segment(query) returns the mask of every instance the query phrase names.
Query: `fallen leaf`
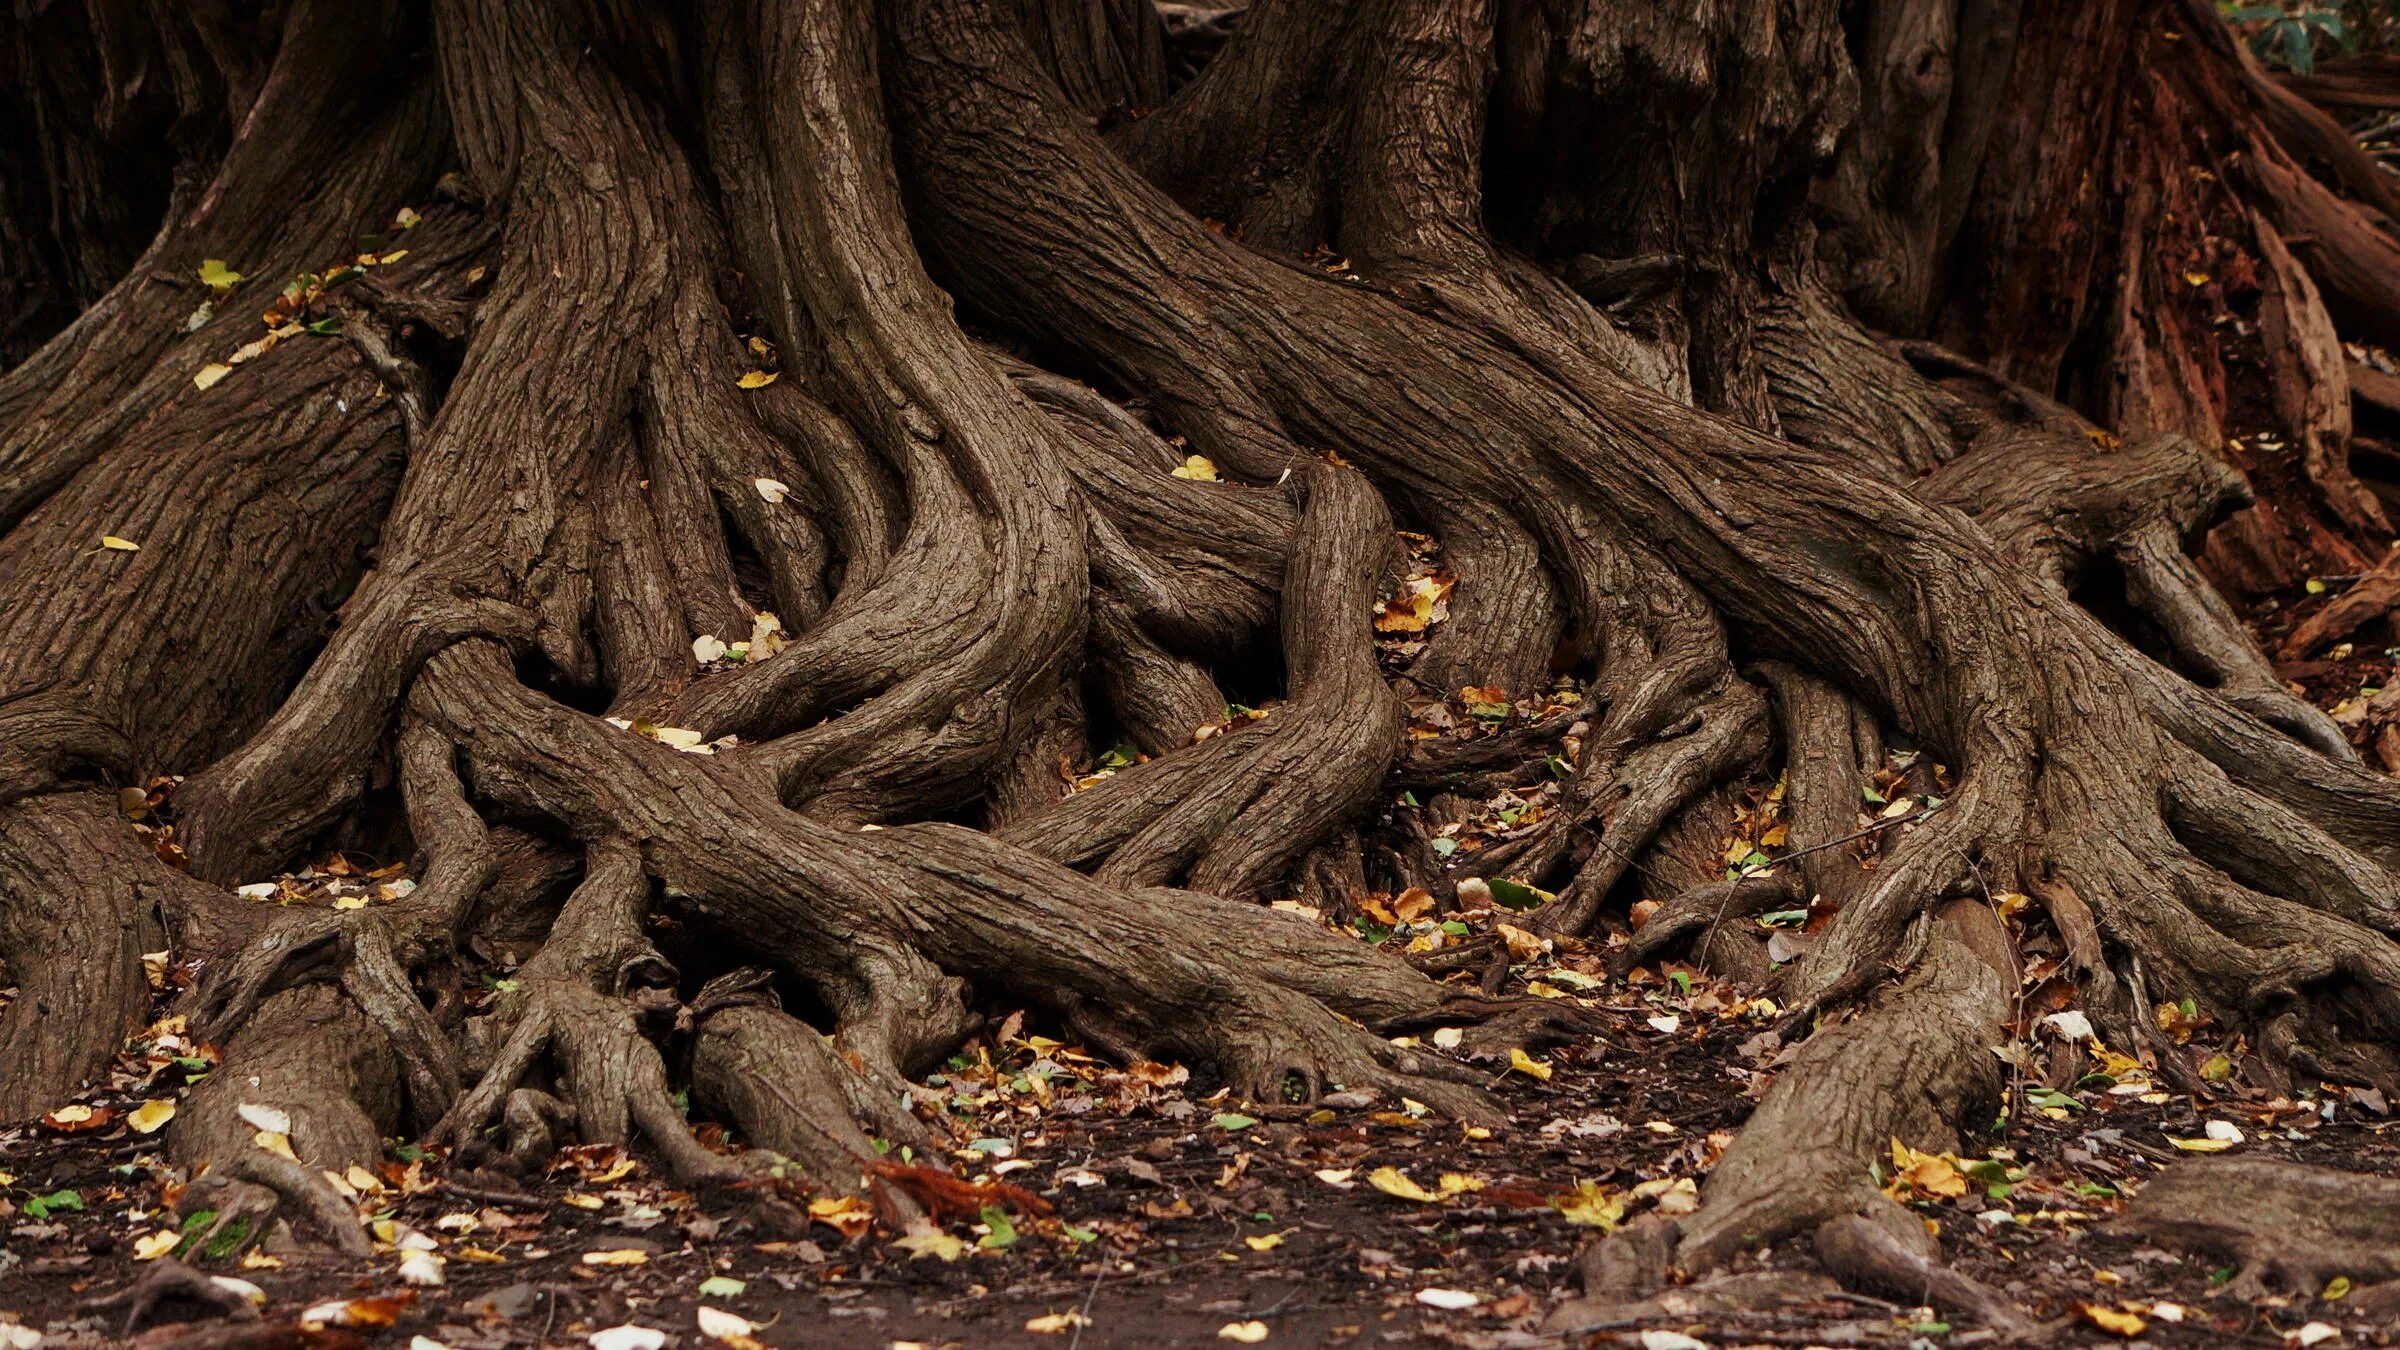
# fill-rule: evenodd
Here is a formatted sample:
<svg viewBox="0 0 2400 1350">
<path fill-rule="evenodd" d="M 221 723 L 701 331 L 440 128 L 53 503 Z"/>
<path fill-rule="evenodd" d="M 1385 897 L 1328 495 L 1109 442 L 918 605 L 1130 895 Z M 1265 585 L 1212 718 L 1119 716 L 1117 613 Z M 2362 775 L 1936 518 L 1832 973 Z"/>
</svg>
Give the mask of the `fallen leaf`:
<svg viewBox="0 0 2400 1350">
<path fill-rule="evenodd" d="M 1392 1196 L 1421 1203 L 1439 1203 L 1442 1197 L 1425 1189 L 1394 1167 L 1386 1166 L 1374 1170 L 1367 1177 L 1368 1183 L 1376 1189 Z"/>
<path fill-rule="evenodd" d="M 2138 1315 L 2088 1303 L 2077 1304 L 2079 1314 L 2095 1325 L 2118 1336 L 2129 1338 L 2140 1336 L 2146 1329 L 2147 1323 Z"/>
<path fill-rule="evenodd" d="M 786 499 L 791 490 L 788 485 L 778 480 L 763 477 L 752 480 L 754 487 L 762 498 L 771 505 L 780 504 Z"/>
<path fill-rule="evenodd" d="M 967 1251 L 967 1245 L 964 1240 L 945 1232 L 929 1229 L 906 1233 L 891 1244 L 913 1257 L 931 1256 L 945 1262 L 956 1261 Z"/>
<path fill-rule="evenodd" d="M 1256 1344 L 1267 1340 L 1270 1333 L 1267 1324 L 1257 1319 L 1224 1324 L 1216 1333 L 1219 1338 L 1246 1344 Z"/>
<path fill-rule="evenodd" d="M 228 291 L 243 279 L 243 274 L 233 271 L 221 259 L 204 259 L 196 270 L 197 277 L 202 283 L 220 294 Z"/>
<path fill-rule="evenodd" d="M 1552 1077 L 1555 1069 L 1549 1064 L 1533 1057 L 1520 1048 L 1512 1048 L 1510 1052 L 1510 1066 L 1512 1070 L 1523 1073 L 1542 1081 L 1549 1081 Z"/>
<path fill-rule="evenodd" d="M 293 1123 L 288 1113 L 277 1107 L 248 1103 L 237 1105 L 237 1117 L 259 1130 L 289 1135 Z M 244 894 L 249 893 L 249 888 L 244 888 Z"/>
<path fill-rule="evenodd" d="M 1478 1306 L 1482 1301 L 1480 1296 L 1468 1291 L 1439 1288 L 1428 1288 L 1417 1291 L 1414 1300 L 1423 1305 L 1445 1310 L 1465 1310 Z"/>
<path fill-rule="evenodd" d="M 626 1324 L 591 1333 L 586 1339 L 594 1350 L 660 1350 L 666 1339 L 664 1332 L 631 1324 Z"/>
<path fill-rule="evenodd" d="M 135 542 L 115 535 L 104 535 L 101 540 L 101 546 L 106 549 L 129 552 L 138 551 L 141 546 Z"/>
<path fill-rule="evenodd" d="M 258 1130 L 253 1137 L 253 1143 L 260 1149 L 294 1162 L 299 1161 L 291 1145 L 288 1134 L 267 1130 Z"/>
<path fill-rule="evenodd" d="M 1278 1233 L 1271 1233 L 1262 1235 L 1248 1236 L 1243 1239 L 1245 1245 L 1255 1252 L 1268 1252 L 1284 1244 L 1284 1236 Z"/>
<path fill-rule="evenodd" d="M 1568 1223 L 1599 1228 L 1605 1231 L 1613 1230 L 1622 1221 L 1625 1211 L 1624 1198 L 1609 1188 L 1589 1179 L 1577 1181 L 1575 1191 L 1566 1195 L 1551 1197 L 1550 1204 Z"/>
<path fill-rule="evenodd" d="M 161 1230 L 137 1238 L 133 1244 L 133 1253 L 136 1260 L 143 1261 L 153 1260 L 172 1252 L 179 1245 L 182 1235 L 174 1230 Z"/>
<path fill-rule="evenodd" d="M 702 664 L 707 664 L 723 658 L 729 650 L 728 644 L 714 636 L 705 634 L 693 640 L 692 649 L 695 660 Z"/>
<path fill-rule="evenodd" d="M 219 363 L 208 363 L 193 375 L 193 383 L 198 390 L 206 391 L 221 381 L 233 371 L 230 365 Z"/>
<path fill-rule="evenodd" d="M 2182 1138 L 2170 1137 L 2168 1142 L 2176 1148 L 2187 1152 L 2202 1153 L 2214 1153 L 2229 1150 L 2235 1146 L 2233 1141 L 2210 1138 Z"/>
<path fill-rule="evenodd" d="M 1203 456 L 1191 455 L 1182 464 L 1171 471 L 1172 476 L 1193 481 L 1220 481 L 1217 469 L 1213 462 Z"/>
<path fill-rule="evenodd" d="M 696 1293 L 704 1297 L 729 1298 L 740 1296 L 748 1286 L 745 1280 L 720 1275 L 703 1279 L 696 1288 Z"/>
<path fill-rule="evenodd" d="M 630 1266 L 644 1264 L 649 1260 L 648 1253 L 637 1248 L 615 1248 L 583 1252 L 580 1259 L 583 1264 L 594 1266 Z"/>
<path fill-rule="evenodd" d="M 739 1350 L 763 1350 L 763 1344 L 753 1336 L 757 1325 L 737 1315 L 701 1305 L 695 1311 L 697 1327 L 702 1334 Z"/>
<path fill-rule="evenodd" d="M 1655 1329 L 1643 1331 L 1638 1339 L 1642 1350 L 1709 1350 L 1707 1343 L 1681 1332 Z"/>
<path fill-rule="evenodd" d="M 1068 1331 L 1079 1325 L 1089 1325 L 1091 1320 L 1076 1311 L 1065 1312 L 1034 1317 L 1025 1323 L 1025 1330 L 1037 1334 L 1056 1334 Z"/>
<path fill-rule="evenodd" d="M 777 372 L 753 369 L 744 373 L 737 379 L 737 385 L 744 389 L 757 389 L 773 384 L 778 378 Z"/>
<path fill-rule="evenodd" d="M 2287 1343 L 2299 1347 L 2308 1347 L 2337 1337 L 2341 1334 L 2338 1328 L 2321 1321 L 2310 1321 L 2286 1336 Z"/>
<path fill-rule="evenodd" d="M 1342 1168 L 1340 1169 L 1319 1169 L 1314 1172 L 1315 1177 L 1326 1184 L 1342 1189 L 1348 1189 L 1354 1187 L 1356 1183 L 1353 1179 L 1354 1169 Z"/>
<path fill-rule="evenodd" d="M 855 1196 L 819 1197 L 810 1201 L 808 1208 L 812 1218 L 841 1232 L 846 1239 L 864 1235 L 873 1225 L 873 1211 L 863 1200 Z"/>
<path fill-rule="evenodd" d="M 88 1133 L 106 1128 L 116 1118 L 116 1113 L 108 1108 L 77 1104 L 72 1104 L 55 1109 L 40 1118 L 45 1126 L 60 1133 Z"/>
</svg>

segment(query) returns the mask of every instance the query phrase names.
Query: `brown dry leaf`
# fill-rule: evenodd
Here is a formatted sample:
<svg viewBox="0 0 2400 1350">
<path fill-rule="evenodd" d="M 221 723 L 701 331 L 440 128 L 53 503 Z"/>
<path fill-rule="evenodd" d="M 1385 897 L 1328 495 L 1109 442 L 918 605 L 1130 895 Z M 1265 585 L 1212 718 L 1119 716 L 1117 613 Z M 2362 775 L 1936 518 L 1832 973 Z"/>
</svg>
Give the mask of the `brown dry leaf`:
<svg viewBox="0 0 2400 1350">
<path fill-rule="evenodd" d="M 1404 922 L 1414 923 L 1432 914 L 1435 907 L 1435 899 L 1430 892 L 1421 887 L 1410 887 L 1395 896 L 1391 905 L 1391 912 Z"/>
<path fill-rule="evenodd" d="M 41 1117 L 42 1124 L 56 1132 L 74 1134 L 97 1132 L 106 1128 L 115 1121 L 118 1113 L 110 1108 L 75 1104 L 61 1107 Z"/>
</svg>

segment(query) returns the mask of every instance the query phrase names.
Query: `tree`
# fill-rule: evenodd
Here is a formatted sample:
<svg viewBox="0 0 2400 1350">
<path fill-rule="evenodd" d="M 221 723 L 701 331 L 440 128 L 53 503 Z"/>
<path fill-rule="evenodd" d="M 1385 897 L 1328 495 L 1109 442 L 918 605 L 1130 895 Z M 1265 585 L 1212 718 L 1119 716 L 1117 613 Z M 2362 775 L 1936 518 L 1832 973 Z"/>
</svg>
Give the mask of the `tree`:
<svg viewBox="0 0 2400 1350">
<path fill-rule="evenodd" d="M 2168 1000 L 2249 1028 L 2275 1071 L 2393 1084 L 2400 793 L 2282 685 L 2186 551 L 2248 491 L 2184 422 L 2070 372 L 2186 375 L 2209 335 L 2160 329 L 2178 281 L 2123 253 L 2165 227 L 2119 205 L 2197 134 L 2136 93 L 2091 126 L 2032 96 L 2135 69 L 2245 136 L 2194 200 L 2246 222 L 2273 377 L 2344 546 L 2382 519 L 2342 464 L 2324 295 L 2368 325 L 2395 315 L 2340 234 L 2287 244 L 2277 211 L 2315 211 L 2385 249 L 2321 115 L 2274 94 L 2204 6 L 1782 3 L 1763 11 L 1547 0 L 1397 0 L 1159 16 L 1139 0 L 911 0 L 713 5 L 297 2 L 274 9 L 51 7 L 17 23 L 7 87 L 38 134 L 8 165 L 9 373 L 0 385 L 0 955 L 21 989 L 0 1017 L 0 1116 L 39 1110 L 98 1067 L 148 1006 L 143 954 L 167 950 L 194 1030 L 227 1055 L 169 1135 L 227 1215 L 280 1212 L 331 1242 L 363 1241 L 319 1176 L 405 1132 L 476 1149 L 643 1136 L 694 1184 L 747 1174 L 691 1139 L 674 1087 L 833 1188 L 873 1186 L 871 1138 L 921 1139 L 903 1088 L 970 1031 L 969 987 L 1033 1001 L 1103 1048 L 1205 1061 L 1253 1100 L 1373 1089 L 1492 1119 L 1476 1070 L 1389 1039 L 1446 1023 L 1486 1053 L 1588 1030 L 1574 1008 L 1454 986 L 1256 900 L 1515 882 L 1555 893 L 1529 921 L 1562 935 L 1610 930 L 1656 876 L 1691 877 L 1624 947 L 1628 961 L 1699 931 L 1709 960 L 1764 963 L 1709 922 L 1819 897 L 1833 921 L 1775 984 L 1791 1036 L 1829 1016 L 1720 1167 L 1680 1255 L 1694 1264 L 1874 1207 L 1860 1159 L 1896 1132 L 1932 1147 L 1992 1091 L 2010 954 L 1994 901 L 2027 894 L 2068 941 L 2093 1019 L 2122 1045 Z M 1557 724 L 1430 742 L 1403 736 L 1403 699 L 1464 688 L 1538 691 L 1563 675 L 1583 706 L 1558 806 L 1507 844 L 1445 866 L 1400 790 L 1549 773 Z M 1710 881 L 1675 841 L 1710 830 L 1727 781 L 1783 772 L 1795 860 L 1776 874 Z M 358 910 L 262 907 L 224 890 L 344 843 L 417 859 L 406 895 Z M 1419 657 L 1387 678 L 1367 622 L 1394 574 L 1396 522 L 1437 539 L 1457 590 Z M 1917 747 L 1944 800 L 1851 850 L 1861 774 L 1891 744 Z M 458 996 L 466 950 L 524 958 L 481 1016 Z M 260 1098 L 289 1113 L 304 1166 L 249 1145 Z M 1141 760 L 1069 795 L 1065 775 L 1121 735 Z M 2335 186 L 2264 152 L 2305 133 Z"/>
</svg>

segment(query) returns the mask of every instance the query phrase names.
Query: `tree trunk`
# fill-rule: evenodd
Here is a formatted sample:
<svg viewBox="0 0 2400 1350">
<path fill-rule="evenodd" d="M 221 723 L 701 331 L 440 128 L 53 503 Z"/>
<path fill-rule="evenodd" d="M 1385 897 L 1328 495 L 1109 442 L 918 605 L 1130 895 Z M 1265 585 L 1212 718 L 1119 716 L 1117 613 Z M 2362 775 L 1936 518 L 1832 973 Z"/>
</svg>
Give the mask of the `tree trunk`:
<svg viewBox="0 0 2400 1350">
<path fill-rule="evenodd" d="M 1455 907 L 1505 878 L 1554 894 L 1529 922 L 1560 934 L 1624 929 L 1631 901 L 1666 901 L 1626 960 L 1713 928 L 1702 912 L 1815 898 L 1833 919 L 1775 984 L 1792 1036 L 1830 1015 L 1761 1111 L 1818 1103 L 1806 1154 L 1735 1146 L 1682 1253 L 1694 1263 L 1817 1226 L 1836 1271 L 1888 1281 L 1935 1258 L 1858 1228 L 1860 1149 L 1958 1128 L 1981 1070 L 1927 1095 L 1890 1090 L 1919 1063 L 1984 1063 L 2013 961 L 1993 897 L 2030 893 L 2074 952 L 2094 1022 L 2126 1044 L 2153 1001 L 2190 999 L 2294 1070 L 2400 1088 L 2400 793 L 2279 682 L 2191 551 L 2254 581 L 2389 529 L 2350 470 L 2342 324 L 2380 324 L 2374 192 L 2205 10 L 1794 0 L 1775 19 L 1562 0 L 1371 0 L 1339 11 L 1265 0 L 1208 51 L 1126 0 L 749 1 L 690 15 L 522 0 L 439 0 L 430 14 L 303 2 L 243 32 L 165 27 L 120 50 L 56 45 L 17 97 L 68 117 L 83 80 L 123 104 L 151 62 L 182 72 L 174 109 L 57 126 L 0 197 L 0 229 L 47 217 L 39 266 L 9 264 L 0 417 L 0 956 L 19 991 L 0 1018 L 0 1112 L 23 1115 L 69 1094 L 147 1012 L 141 959 L 161 943 L 198 975 L 180 1008 L 296 1126 L 288 1165 L 217 1095 L 174 1123 L 175 1157 L 211 1169 L 223 1214 L 361 1241 L 323 1177 L 401 1129 L 502 1167 L 528 1164 L 562 1139 L 644 1140 L 691 1183 L 742 1182 L 764 1158 L 701 1149 L 671 1098 L 678 1087 L 831 1189 L 877 1188 L 869 1137 L 915 1138 L 903 1085 L 957 1047 L 993 994 L 1037 1004 L 1100 1049 L 1205 1061 L 1254 1102 L 1376 1091 L 1498 1123 L 1473 1061 L 1592 1029 L 1581 1009 L 1442 981 L 1257 900 L 1422 885 Z M 1643 897 L 1739 778 L 1781 766 L 1793 808 L 1786 874 Z M 409 854 L 412 888 L 360 908 L 254 907 L 225 893 L 345 843 Z M 1493 849 L 1438 859 L 1407 789 L 1534 781 L 1557 773 L 1550 814 Z M 2222 523 L 2253 494 L 2218 448 L 2240 398 L 2280 419 L 2316 503 L 2299 524 Z M 1403 574 L 1403 529 L 1456 580 L 1446 612 L 1403 652 L 1374 634 Z M 1931 807 L 1841 853 L 1887 745 L 1916 747 Z M 1497 735 L 1425 738 L 1407 720 L 1472 685 L 1469 702 L 1521 704 Z M 2264 367 L 2236 361 L 2201 296 L 2256 326 Z M 512 986 L 471 1000 L 464 976 L 512 948 Z M 1456 1058 L 1392 1041 L 1437 1024 L 1466 1028 Z M 717 942 L 660 948 L 652 920 L 667 911 Z M 1709 960 L 1765 970 L 1759 953 L 1703 935 Z M 2047 89 L 2097 102 L 2059 127 Z M 762 967 L 812 1000 L 782 1012 Z"/>
</svg>

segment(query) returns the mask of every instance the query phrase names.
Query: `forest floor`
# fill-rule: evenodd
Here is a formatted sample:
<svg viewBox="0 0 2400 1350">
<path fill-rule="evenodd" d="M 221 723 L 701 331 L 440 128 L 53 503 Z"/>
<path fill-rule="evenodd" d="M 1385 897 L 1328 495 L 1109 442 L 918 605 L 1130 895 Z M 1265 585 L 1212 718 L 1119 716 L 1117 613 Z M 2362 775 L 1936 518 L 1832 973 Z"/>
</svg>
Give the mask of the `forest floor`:
<svg viewBox="0 0 2400 1350">
<path fill-rule="evenodd" d="M 1508 944 L 1510 991 L 1586 1002 L 1608 1017 L 1604 1036 L 1545 1058 L 1492 1063 L 1492 1085 L 1514 1117 L 1506 1129 L 1466 1130 L 1405 1102 L 1333 1100 L 1312 1111 L 1234 1103 L 1178 1066 L 1104 1064 L 1007 1011 L 923 1090 L 956 1146 L 948 1158 L 913 1159 L 987 1183 L 995 1207 L 896 1233 L 859 1200 L 817 1199 L 804 1234 L 737 1196 L 704 1205 L 662 1180 L 639 1150 L 569 1149 L 540 1177 L 469 1173 L 407 1148 L 346 1178 L 380 1252 L 363 1262 L 301 1252 L 210 1254 L 168 1211 L 177 1186 L 156 1133 L 179 1089 L 212 1062 L 170 1017 L 130 1041 L 111 1082 L 41 1122 L 0 1131 L 0 1350 L 88 1345 L 167 1344 L 223 1311 L 169 1296 L 129 1338 L 122 1296 L 175 1263 L 255 1289 L 259 1317 L 295 1329 L 286 1344 L 464 1350 L 554 1346 L 773 1346 L 1463 1345 L 1760 1345 L 1978 1345 L 1990 1336 L 1929 1309 L 1849 1295 L 1808 1296 L 1768 1313 L 1675 1312 L 1546 1337 L 1543 1319 L 1575 1290 L 1574 1254 L 1608 1226 L 1651 1210 L 1685 1212 L 1775 1063 L 1771 1005 L 1672 961 L 1607 980 L 1608 946 L 1544 950 L 1499 907 L 1439 915 L 1420 892 L 1371 902 L 1353 928 L 1398 950 Z M 2157 1169 L 2198 1152 L 2236 1152 L 2400 1175 L 2400 1136 L 2378 1093 L 2272 1079 L 2236 1037 L 2165 1007 L 2146 1046 L 2101 1047 L 2064 999 L 2052 933 L 2020 930 L 2027 965 L 2007 1103 L 1993 1129 L 1954 1157 L 1895 1152 L 1879 1176 L 1937 1229 L 1949 1259 L 2049 1321 L 2051 1344 L 2395 1345 L 2400 1328 L 2345 1317 L 2342 1285 L 2251 1300 L 2230 1295 L 2232 1272 L 2111 1234 L 2108 1221 Z M 346 860 L 283 880 L 265 903 L 356 903 L 391 886 Z M 1762 782 L 1735 808 L 1724 843 L 1729 867 L 1776 852 L 1778 793 Z M 2331 704 L 2390 678 L 2389 654 L 2353 652 L 2300 673 Z M 1466 852 L 1540 802 L 1474 813 L 1456 834 Z M 1765 915 L 1769 953 L 1807 941 L 1807 915 Z M 402 1255 L 430 1247 L 440 1284 L 405 1282 Z M 2158 1065 L 2170 1055 L 2201 1091 L 2176 1092 Z M 1546 714 L 1532 699 L 1488 723 L 1532 722 Z M 1788 1244 L 1752 1264 L 1805 1268 Z"/>
</svg>

